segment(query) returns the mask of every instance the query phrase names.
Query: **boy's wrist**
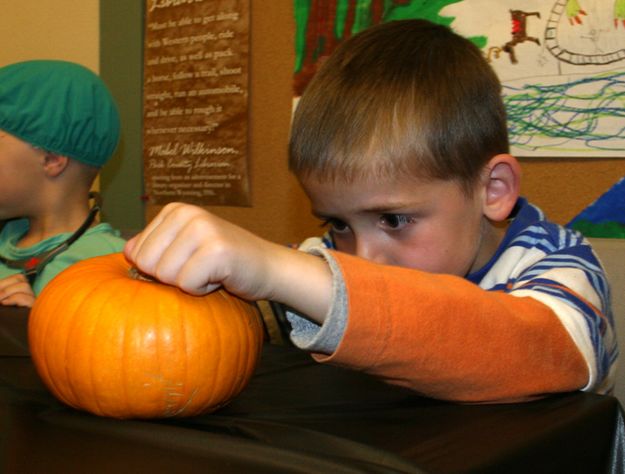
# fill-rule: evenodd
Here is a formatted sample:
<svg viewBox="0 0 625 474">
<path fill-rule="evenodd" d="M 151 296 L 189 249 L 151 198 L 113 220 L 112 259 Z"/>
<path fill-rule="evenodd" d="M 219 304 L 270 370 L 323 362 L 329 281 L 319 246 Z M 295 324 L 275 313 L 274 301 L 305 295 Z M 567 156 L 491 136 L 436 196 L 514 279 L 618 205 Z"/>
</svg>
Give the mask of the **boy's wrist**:
<svg viewBox="0 0 625 474">
<path fill-rule="evenodd" d="M 268 291 L 267 299 L 279 302 L 298 311 L 317 323 L 322 324 L 329 310 L 332 298 L 332 274 L 328 264 L 323 257 L 312 255 L 308 253 L 275 244 L 271 245 L 277 245 L 270 263 L 271 268 L 267 275 Z"/>
</svg>

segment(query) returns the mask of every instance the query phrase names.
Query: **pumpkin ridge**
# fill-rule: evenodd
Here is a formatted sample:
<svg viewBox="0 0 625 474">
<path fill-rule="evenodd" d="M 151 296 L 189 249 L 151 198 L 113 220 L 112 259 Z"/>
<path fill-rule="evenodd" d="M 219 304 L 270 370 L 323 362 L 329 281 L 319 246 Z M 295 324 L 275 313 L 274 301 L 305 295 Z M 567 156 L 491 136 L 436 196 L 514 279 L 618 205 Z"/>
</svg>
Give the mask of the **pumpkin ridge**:
<svg viewBox="0 0 625 474">
<path fill-rule="evenodd" d="M 242 335 L 245 340 L 247 347 L 255 347 L 256 341 L 254 340 L 253 335 L 248 329 L 252 322 L 250 316 L 248 307 L 240 303 L 241 310 L 245 311 L 245 316 L 241 323 L 242 327 L 241 328 Z M 245 361 L 245 367 L 250 367 L 252 364 L 252 357 L 254 357 L 251 351 L 247 351 L 242 354 L 242 356 Z M 244 379 L 242 378 L 238 388 L 241 390 L 243 389 Z"/>
<path fill-rule="evenodd" d="M 249 319 L 248 308 L 244 304 L 242 300 L 231 300 L 230 302 L 237 310 L 241 311 L 246 315 L 237 323 L 239 336 L 239 337 L 244 339 L 247 347 L 251 341 L 249 331 L 246 330 L 249 323 Z M 246 374 L 249 372 L 250 368 L 248 357 L 246 357 L 246 353 L 243 349 L 244 345 L 240 343 L 238 358 L 245 362 L 240 362 L 246 367 Z M 243 376 L 238 379 L 235 389 L 235 393 L 233 396 L 241 392 L 244 386 L 246 377 Z M 252 351 L 247 351 L 248 354 Z"/>
<path fill-rule="evenodd" d="M 123 399 L 125 402 L 126 410 L 131 410 L 132 406 L 130 399 L 128 388 L 129 384 L 129 372 L 125 363 L 121 364 L 122 377 L 121 375 L 122 381 Z M 130 338 L 127 337 L 128 329 L 128 325 L 136 322 L 133 316 L 129 324 L 128 319 L 130 318 L 124 317 L 124 333 L 122 337 L 123 342 L 122 349 L 121 360 L 125 362 L 128 358 L 130 352 L 129 345 L 131 343 Z M 139 284 L 132 285 L 132 297 L 128 299 L 131 301 L 141 297 L 143 286 Z M 120 286 L 124 286 L 125 281 L 121 280 Z M 130 293 L 127 288 L 125 292 Z"/>
<path fill-rule="evenodd" d="M 256 332 L 250 331 L 249 328 L 253 326 L 255 322 L 253 319 L 255 317 L 250 310 L 251 306 L 246 303 L 241 303 L 241 306 L 245 306 L 244 310 L 246 316 L 242 322 L 244 335 L 246 335 L 247 345 L 253 347 L 258 347 L 258 342 L 256 337 Z M 251 371 L 255 370 L 255 367 L 253 363 L 253 359 L 257 357 L 256 351 L 249 351 L 243 354 L 246 359 L 246 366 L 250 368 Z M 243 390 L 244 386 L 240 385 L 240 390 Z"/>
<path fill-rule="evenodd" d="M 242 342 L 238 344 L 237 359 L 240 366 L 245 368 L 245 372 L 238 377 L 233 385 L 233 391 L 230 397 L 233 397 L 240 393 L 244 386 L 249 376 L 250 369 L 250 365 L 246 356 L 250 351 L 245 351 L 245 347 L 249 347 L 250 338 L 248 337 L 249 333 L 247 326 L 248 319 L 247 306 L 244 305 L 243 300 L 228 299 L 228 304 L 233 307 L 233 311 L 239 311 L 245 316 L 236 321 L 237 333 L 237 340 L 242 341 Z"/>
<path fill-rule="evenodd" d="M 89 372 L 88 370 L 91 391 L 86 402 L 88 405 L 92 402 L 95 407 L 94 411 L 99 414 L 108 414 L 108 410 L 104 406 L 100 400 L 99 394 L 101 389 L 95 377 L 94 368 L 96 365 L 96 355 L 100 355 L 94 349 L 90 354 Z M 116 292 L 112 292 L 106 295 L 106 299 L 99 305 L 97 317 L 94 317 L 94 323 L 91 327 L 91 347 L 98 347 L 98 341 L 95 341 L 103 334 L 98 329 L 105 323 L 107 318 L 102 316 L 113 298 L 118 299 L 119 296 Z M 109 280 L 115 282 L 115 277 L 113 274 Z M 98 285 L 94 285 L 92 292 L 96 290 Z M 77 400 L 83 397 L 77 396 Z"/>
<path fill-rule="evenodd" d="M 48 325 L 49 331 L 45 333 L 42 343 L 48 340 L 54 341 L 54 344 L 50 344 L 47 351 L 45 350 L 47 361 L 53 361 L 54 365 L 60 367 L 64 374 L 62 381 L 57 381 L 52 377 L 48 378 L 48 382 L 52 391 L 58 394 L 61 399 L 66 400 L 71 407 L 76 405 L 68 401 L 75 395 L 70 383 L 68 383 L 67 356 L 72 353 L 68 350 L 71 339 L 71 335 L 64 331 L 63 334 L 59 335 L 59 323 L 71 328 L 75 319 L 79 313 L 74 312 L 70 323 L 63 321 L 55 321 L 57 315 L 56 311 L 50 311 L 48 318 L 50 324 Z M 75 268 L 69 267 L 67 273 L 58 274 L 58 291 L 52 291 L 46 294 L 45 298 L 53 303 L 55 307 L 59 307 L 69 301 L 75 301 L 77 311 L 81 303 L 71 297 L 76 295 L 76 287 L 79 286 L 78 281 L 73 279 L 73 274 L 81 274 L 81 267 Z M 58 349 L 61 347 L 65 348 L 62 353 L 58 355 Z M 52 367 L 48 366 L 48 372 L 51 369 L 56 370 Z"/>
<path fill-rule="evenodd" d="M 229 361 L 230 367 L 236 367 L 236 373 L 239 373 L 242 367 L 240 354 L 241 350 L 239 324 L 239 320 L 229 319 L 226 322 L 228 326 L 228 331 L 223 331 L 223 338 L 222 343 L 230 348 L 234 348 L 233 353 L 233 358 Z M 224 397 L 226 400 L 230 400 L 235 396 L 238 383 L 239 377 L 231 378 L 226 388 L 226 393 Z M 231 301 L 227 300 L 225 290 L 218 294 L 222 301 L 222 305 L 226 307 L 231 307 Z"/>
<path fill-rule="evenodd" d="M 242 377 L 238 377 L 232 385 L 230 396 L 231 398 L 237 395 L 242 387 L 242 383 L 245 377 L 240 376 Z M 237 352 L 236 361 L 239 366 L 245 367 L 247 372 L 247 364 L 242 363 L 244 359 L 246 361 L 243 352 L 243 344 L 237 344 Z M 242 331 L 244 322 L 243 317 L 241 321 L 236 321 L 234 325 L 237 335 L 237 340 L 240 340 L 241 338 L 246 339 L 244 332 Z M 236 311 L 239 301 L 235 300 L 228 300 L 227 302 L 229 305 L 234 306 Z"/>
<path fill-rule="evenodd" d="M 213 396 L 210 401 L 210 406 L 216 405 L 215 399 L 217 398 L 225 400 L 229 400 L 228 386 L 231 385 L 231 382 L 226 380 L 227 386 L 223 386 L 225 385 L 223 380 L 226 376 L 221 374 L 224 370 L 223 357 L 215 357 L 216 361 L 213 379 L 215 385 L 221 389 L 221 394 L 217 390 L 213 389 Z M 227 351 L 229 348 L 226 340 L 224 345 L 224 332 L 222 329 L 221 325 L 227 324 L 227 320 L 221 323 L 214 315 L 216 311 L 214 308 L 211 312 L 211 322 L 216 327 L 215 332 L 217 336 L 215 340 L 215 350 L 212 350 L 214 354 L 223 354 L 223 347 L 225 347 Z M 212 295 L 221 297 L 222 294 L 218 289 L 216 293 Z"/>
<path fill-rule="evenodd" d="M 220 361 L 219 354 L 221 354 L 220 333 L 219 328 L 215 319 L 214 314 L 216 310 L 214 306 L 209 305 L 207 299 L 207 305 L 204 316 L 212 328 L 207 334 L 218 334 L 218 338 L 212 338 L 208 339 L 205 345 L 205 358 L 207 362 L 205 369 L 206 376 L 210 385 L 207 389 L 209 395 L 205 401 L 204 405 L 204 409 L 208 409 L 215 405 L 215 400 L 221 398 L 219 377 L 220 371 Z"/>
<path fill-rule="evenodd" d="M 98 339 L 104 334 L 110 335 L 109 331 L 98 330 L 98 328 L 106 328 L 110 321 L 109 313 L 111 305 L 126 308 L 125 302 L 132 301 L 124 280 L 118 278 L 118 268 L 125 267 L 125 260 L 119 259 L 102 259 L 99 275 L 99 281 L 94 286 L 94 291 L 97 291 L 98 286 L 105 282 L 113 286 L 116 291 L 111 291 L 106 294 L 106 299 L 99 301 L 98 314 L 93 317 L 95 324 L 90 327 L 90 347 L 106 349 L 107 345 L 98 344 Z M 91 351 L 88 369 L 91 391 L 90 396 L 82 404 L 88 406 L 92 404 L 96 407 L 92 410 L 100 415 L 118 416 L 114 409 L 109 408 L 109 403 L 105 403 L 106 397 L 103 401 L 100 394 L 107 388 L 101 386 L 102 384 L 96 380 L 95 371 L 100 371 L 102 366 L 101 352 Z M 123 318 L 124 324 L 128 318 Z M 125 323 L 122 329 L 126 329 Z M 112 363 L 108 359 L 106 363 Z M 122 391 L 126 387 L 122 385 Z M 120 378 L 124 377 L 120 373 Z"/>
<path fill-rule="evenodd" d="M 192 319 L 193 325 L 188 325 L 188 331 L 201 331 L 201 337 L 194 341 L 194 352 L 197 356 L 198 361 L 194 367 L 194 379 L 199 381 L 196 385 L 195 398 L 199 392 L 201 399 L 192 410 L 193 413 L 202 413 L 208 410 L 213 403 L 213 399 L 217 390 L 216 385 L 214 361 L 216 354 L 212 341 L 212 337 L 213 331 L 202 330 L 202 326 L 212 325 L 212 315 L 214 308 L 208 303 L 213 299 L 209 294 L 202 297 Z"/>
<path fill-rule="evenodd" d="M 163 388 L 166 393 L 165 400 L 164 413 L 167 417 L 172 417 L 178 410 L 178 401 L 175 396 L 178 395 L 173 391 L 173 388 L 167 389 L 167 385 L 170 384 L 174 387 L 179 383 L 182 383 L 183 392 L 186 388 L 186 377 L 182 378 L 181 382 L 170 378 L 170 374 L 167 373 L 164 381 L 165 385 Z M 159 343 L 157 346 L 159 349 L 159 368 L 167 365 L 169 357 L 169 353 L 172 349 L 171 344 L 178 344 L 178 337 L 174 328 L 170 328 L 169 330 L 167 350 L 164 360 L 161 359 L 160 349 L 164 345 Z M 178 314 L 181 321 L 184 317 L 184 313 L 181 307 L 181 302 L 176 298 L 171 298 L 175 306 L 174 314 Z M 184 369 L 186 373 L 186 364 L 185 362 Z M 168 307 L 172 304 L 168 301 Z M 168 313 L 167 317 L 169 320 L 170 316 Z M 161 336 L 160 330 L 158 335 Z"/>
<path fill-rule="evenodd" d="M 189 343 L 186 331 L 184 329 L 187 324 L 188 318 L 186 311 L 181 311 L 180 308 L 181 305 L 179 300 L 177 300 L 177 310 L 180 315 L 178 329 L 182 339 L 182 350 L 184 354 L 188 355 L 189 347 Z M 189 357 L 183 357 L 184 367 L 182 380 L 183 382 L 183 392 L 186 393 L 189 389 L 188 385 L 189 383 Z M 186 403 L 181 404 L 183 405 L 176 410 L 173 416 L 177 416 L 178 414 L 183 413 L 192 402 L 197 389 L 194 386 L 193 392 L 189 395 Z"/>
<path fill-rule="evenodd" d="M 245 317 L 242 323 L 243 325 L 244 333 L 247 334 L 247 347 L 253 347 L 254 351 L 248 351 L 247 356 L 246 367 L 248 367 L 247 377 L 250 378 L 256 369 L 256 365 L 255 361 L 258 361 L 260 357 L 260 351 L 262 348 L 264 334 L 256 307 L 248 301 L 242 300 L 237 302 L 242 308 L 245 314 Z M 246 382 L 242 381 L 240 389 L 242 391 L 245 386 Z"/>
<path fill-rule="evenodd" d="M 211 318 L 211 308 L 206 305 L 208 295 L 197 301 L 199 302 L 198 308 L 193 312 L 192 324 L 188 324 L 185 333 L 187 339 L 192 333 L 192 331 L 200 333 L 200 337 L 193 340 L 193 345 L 192 350 L 197 359 L 192 367 L 193 371 L 191 372 L 190 379 L 196 381 L 193 390 L 194 407 L 188 406 L 186 408 L 191 414 L 198 414 L 206 411 L 208 402 L 206 401 L 207 395 L 215 392 L 210 375 L 211 357 L 209 354 L 211 342 L 210 333 L 202 327 L 207 320 Z M 197 399 L 199 395 L 200 400 Z"/>
<path fill-rule="evenodd" d="M 76 307 L 72 314 L 70 321 L 64 324 L 70 328 L 69 331 L 64 333 L 64 341 L 57 340 L 58 347 L 63 347 L 62 357 L 64 377 L 61 387 L 57 386 L 57 390 L 64 394 L 64 398 L 76 399 L 76 393 L 71 380 L 70 370 L 67 363 L 68 357 L 72 356 L 71 344 L 74 338 L 72 336 L 72 329 L 76 327 L 75 321 L 79 319 L 81 314 L 81 310 L 84 305 L 84 298 L 79 301 L 75 299 L 75 287 L 79 286 L 80 278 L 73 280 L 68 277 L 73 277 L 74 273 L 79 277 L 81 277 L 81 267 L 77 267 L 62 277 L 65 289 L 62 295 L 65 298 L 59 298 L 59 302 L 65 301 L 66 302 L 72 299 L 76 302 Z M 71 286 L 65 286 L 65 280 L 70 280 Z M 50 346 L 51 350 L 56 349 L 54 346 Z M 68 403 L 72 406 L 75 407 L 75 403 Z M 92 290 L 87 293 L 87 298 Z M 84 296 L 81 291 L 81 298 Z"/>
<path fill-rule="evenodd" d="M 138 281 L 147 296 L 144 301 L 153 302 L 158 309 L 150 312 L 150 321 L 146 323 L 145 316 L 135 329 L 141 341 L 145 340 L 149 332 L 153 333 L 154 338 L 150 346 L 147 351 L 143 351 L 139 356 L 149 357 L 153 363 L 148 366 L 143 363 L 141 376 L 145 381 L 143 385 L 151 388 L 152 384 L 156 385 L 156 389 L 160 393 L 163 389 L 162 385 L 164 376 L 161 369 L 164 362 L 161 355 L 162 337 L 161 332 L 159 329 L 161 325 L 160 310 L 163 306 L 167 306 L 169 302 L 168 294 L 161 295 L 156 299 L 151 293 L 151 289 L 150 285 L 159 283 L 144 281 Z M 164 410 L 161 402 L 155 398 L 151 398 L 145 401 L 152 409 L 157 409 L 166 417 L 166 410 Z M 139 412 L 145 409 L 145 406 L 137 408 L 133 406 L 133 410 Z M 146 390 L 147 394 L 152 390 Z M 133 353 L 133 358 L 137 355 Z"/>
</svg>

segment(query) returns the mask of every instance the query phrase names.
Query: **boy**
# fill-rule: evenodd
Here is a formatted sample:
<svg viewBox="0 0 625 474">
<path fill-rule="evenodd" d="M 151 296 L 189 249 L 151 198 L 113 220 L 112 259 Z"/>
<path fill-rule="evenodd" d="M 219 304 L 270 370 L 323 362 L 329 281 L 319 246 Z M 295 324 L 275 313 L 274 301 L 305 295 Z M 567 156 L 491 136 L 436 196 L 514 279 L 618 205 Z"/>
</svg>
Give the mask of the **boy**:
<svg viewBox="0 0 625 474">
<path fill-rule="evenodd" d="M 21 62 L 0 68 L 0 224 L 5 221 L 0 232 L 0 304 L 31 307 L 35 298 L 49 280 L 66 267 L 81 259 L 122 250 L 125 242 L 107 223 L 93 224 L 99 208 L 97 203 L 90 208 L 90 188 L 100 168 L 112 155 L 118 143 L 120 126 L 117 108 L 109 92 L 97 75 L 82 66 L 66 61 L 39 60 Z"/>
<path fill-rule="evenodd" d="M 546 221 L 540 211 L 519 197 L 520 166 L 509 154 L 505 116 L 498 79 L 473 44 L 444 27 L 418 20 L 405 20 L 378 25 L 344 42 L 317 73 L 300 100 L 293 120 L 290 143 L 290 165 L 310 199 L 313 213 L 330 227 L 326 239 L 306 241 L 299 251 L 270 243 L 197 208 L 180 204 L 169 204 L 139 235 L 128 243 L 124 252 L 141 270 L 193 294 L 205 294 L 220 286 L 246 299 L 269 299 L 288 307 L 294 345 L 313 353 L 317 360 L 361 370 L 431 397 L 466 402 L 520 401 L 557 392 L 577 390 L 610 391 L 617 352 L 606 278 L 593 252 L 582 236 Z"/>
</svg>

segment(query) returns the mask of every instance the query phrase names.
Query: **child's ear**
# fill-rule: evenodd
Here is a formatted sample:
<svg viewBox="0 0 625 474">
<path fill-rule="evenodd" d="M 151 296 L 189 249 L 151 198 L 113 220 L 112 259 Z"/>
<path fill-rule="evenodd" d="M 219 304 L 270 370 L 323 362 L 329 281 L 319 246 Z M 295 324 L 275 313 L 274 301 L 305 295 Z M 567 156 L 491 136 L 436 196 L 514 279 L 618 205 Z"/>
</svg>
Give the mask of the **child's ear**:
<svg viewBox="0 0 625 474">
<path fill-rule="evenodd" d="M 485 197 L 483 205 L 483 211 L 485 216 L 491 220 L 496 222 L 500 222 L 508 218 L 516 203 L 520 192 L 520 187 L 521 169 L 517 160 L 512 156 L 508 154 L 499 154 L 492 158 L 485 167 Z"/>
<path fill-rule="evenodd" d="M 47 176 L 52 177 L 56 177 L 63 173 L 63 172 L 67 167 L 70 159 L 64 156 L 48 152 L 47 151 L 44 158 L 43 167 L 45 172 Z"/>
</svg>

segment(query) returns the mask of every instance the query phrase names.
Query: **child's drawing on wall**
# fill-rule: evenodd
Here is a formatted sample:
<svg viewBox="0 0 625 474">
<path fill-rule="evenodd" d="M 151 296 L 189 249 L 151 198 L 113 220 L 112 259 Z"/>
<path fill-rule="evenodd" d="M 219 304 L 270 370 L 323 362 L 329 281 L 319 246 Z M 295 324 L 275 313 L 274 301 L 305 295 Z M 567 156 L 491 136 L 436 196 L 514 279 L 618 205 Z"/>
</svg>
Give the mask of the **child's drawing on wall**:
<svg viewBox="0 0 625 474">
<path fill-rule="evenodd" d="M 501 0 L 497 2 L 486 0 L 463 0 L 447 6 L 440 14 L 454 17 L 452 27 L 464 36 L 482 35 L 488 38 L 484 50 L 503 83 L 513 152 L 516 156 L 625 157 L 625 0 Z"/>
<path fill-rule="evenodd" d="M 312 0 L 294 0 L 296 23 L 296 62 L 294 80 L 295 97 L 301 93 L 320 62 L 344 39 L 376 23 L 405 18 L 422 18 L 449 26 L 478 45 L 490 60 L 503 84 L 513 153 L 521 157 L 625 157 L 625 0 Z"/>
</svg>

